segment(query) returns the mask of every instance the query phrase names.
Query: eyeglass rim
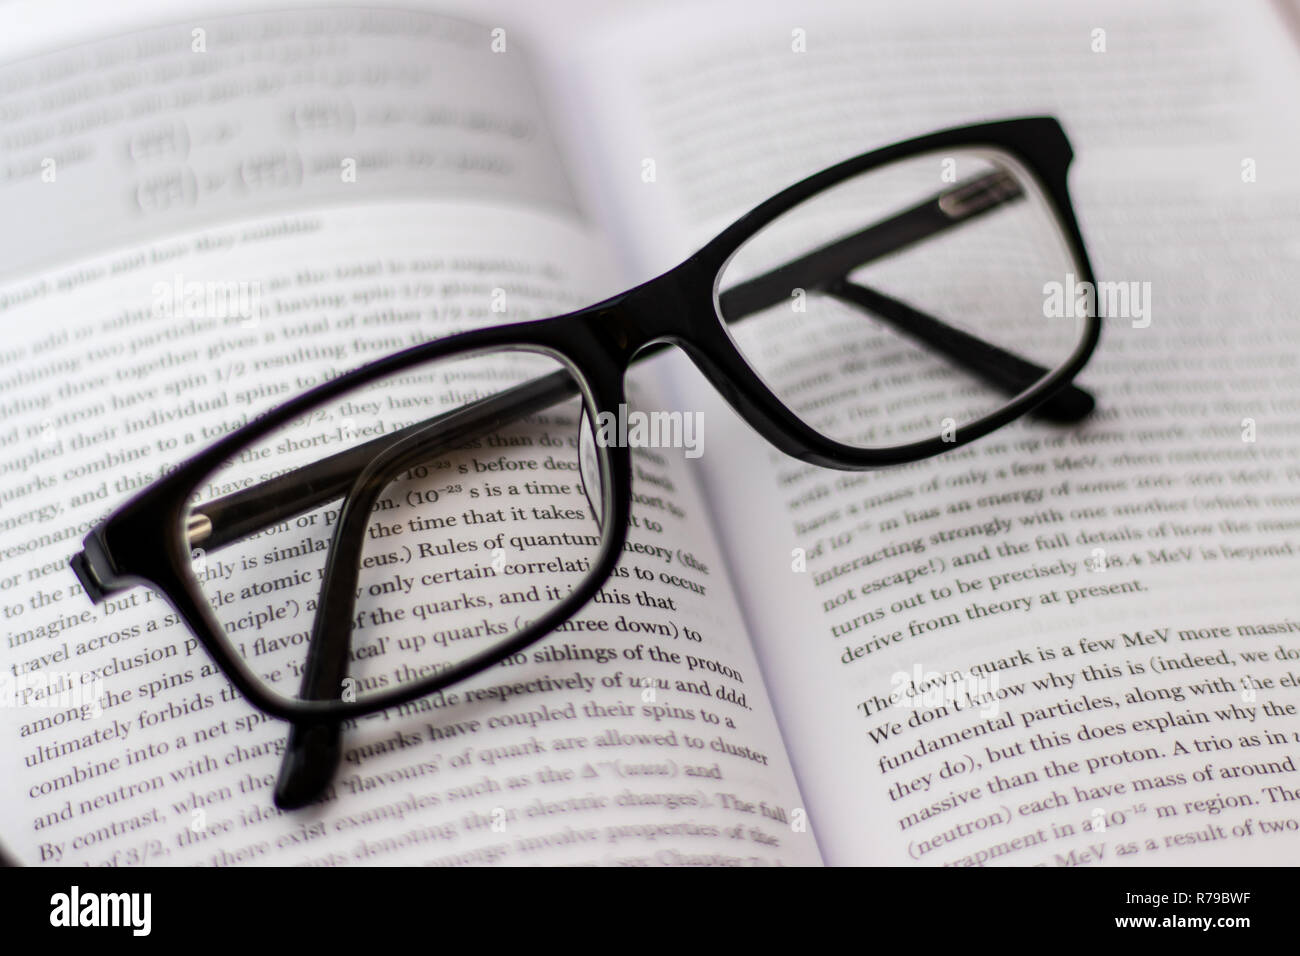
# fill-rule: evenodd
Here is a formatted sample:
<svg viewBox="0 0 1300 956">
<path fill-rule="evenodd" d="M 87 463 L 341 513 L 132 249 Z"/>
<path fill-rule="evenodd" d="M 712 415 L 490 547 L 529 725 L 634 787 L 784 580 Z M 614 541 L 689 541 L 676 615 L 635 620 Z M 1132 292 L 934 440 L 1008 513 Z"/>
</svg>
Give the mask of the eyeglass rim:
<svg viewBox="0 0 1300 956">
<path fill-rule="evenodd" d="M 944 130 L 893 144 L 840 162 L 782 190 L 728 226 L 687 261 L 712 278 L 713 317 L 717 327 L 740 354 L 721 316 L 720 286 L 727 265 L 751 238 L 783 215 L 809 199 L 859 175 L 902 160 L 951 148 L 991 150 L 1009 156 L 1031 177 L 1056 222 L 1080 282 L 1095 283 L 1092 267 L 1069 194 L 1067 176 L 1074 154 L 1062 125 L 1052 116 L 1039 116 L 1004 120 Z M 772 433 L 763 434 L 786 454 L 821 467 L 877 467 L 902 464 L 942 454 L 987 435 L 1026 414 L 1071 383 L 1092 356 L 1098 344 L 1104 317 L 1097 302 L 1085 318 L 1073 352 L 1048 374 L 992 412 L 959 427 L 950 441 L 939 435 L 903 445 L 872 447 L 849 445 L 817 431 L 792 411 L 753 368 L 751 386 L 727 398 L 746 421 L 764 420 L 779 423 L 781 432 L 792 439 L 785 444 Z M 702 371 L 712 372 L 693 354 Z"/>
</svg>

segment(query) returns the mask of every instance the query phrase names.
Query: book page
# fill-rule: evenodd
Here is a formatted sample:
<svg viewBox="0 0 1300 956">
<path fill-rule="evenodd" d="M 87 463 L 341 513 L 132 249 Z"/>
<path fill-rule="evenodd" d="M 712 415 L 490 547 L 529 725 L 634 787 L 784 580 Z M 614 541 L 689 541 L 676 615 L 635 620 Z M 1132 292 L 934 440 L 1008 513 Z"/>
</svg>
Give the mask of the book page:
<svg viewBox="0 0 1300 956">
<path fill-rule="evenodd" d="M 413 13 L 328 11 L 211 21 L 202 54 L 185 28 L 126 36 L 0 69 L 5 135 L 33 143 L 21 178 L 0 187 L 32 234 L 9 233 L 7 252 L 21 262 L 61 261 L 0 284 L 0 604 L 4 689 L 0 840 L 22 863 L 76 865 L 622 864 L 695 865 L 811 864 L 820 860 L 740 611 L 686 460 L 702 446 L 635 448 L 635 524 L 616 577 L 570 626 L 499 666 L 433 697 L 347 723 L 339 772 L 322 798 L 302 811 L 279 812 L 270 799 L 288 726 L 257 711 L 233 689 L 159 594 L 140 586 L 93 606 L 67 565 L 89 528 L 138 490 L 205 445 L 302 390 L 375 357 L 466 329 L 561 314 L 616 291 L 620 279 L 602 238 L 575 205 L 519 52 L 493 53 L 488 29 Z M 464 480 L 440 489 L 456 521 L 385 523 L 376 562 L 400 567 L 359 606 L 369 673 L 392 679 L 425 641 L 501 633 L 540 600 L 499 577 L 520 562 L 567 559 L 555 515 L 495 469 L 502 455 L 487 447 L 467 454 Z M 305 631 L 270 641 L 271 624 L 309 611 L 338 502 L 260 533 L 242 578 L 227 550 L 198 556 L 197 574 L 245 643 L 260 675 L 295 689 L 292 645 Z M 555 414 L 540 446 L 513 452 L 513 462 L 541 475 L 576 423 Z M 419 420 L 421 384 L 397 379 L 386 394 L 385 431 Z M 99 99 L 92 131 L 58 113 L 43 119 L 33 105 Z M 519 538 L 491 548 L 492 495 L 517 511 Z M 635 371 L 633 408 L 659 407 L 653 367 Z M 353 421 L 321 421 L 313 442 L 361 430 Z M 137 121 L 113 91 L 167 109 Z M 454 67 L 454 81 L 429 67 L 442 54 Z M 40 154 L 56 157 L 52 178 L 42 182 Z M 415 579 L 451 583 L 433 598 Z M 211 55 L 211 74 L 189 58 Z M 211 298 L 233 285 L 249 294 Z"/>
<path fill-rule="evenodd" d="M 1300 652 L 1300 373 L 1293 291 L 1300 276 L 1294 99 L 1300 56 L 1268 5 L 1091 4 L 1084 8 L 1022 4 L 853 5 L 750 16 L 734 7 L 726 29 L 687 28 L 687 18 L 652 17 L 595 43 L 578 69 L 601 79 L 602 109 L 590 135 L 605 142 L 608 199 L 634 227 L 625 239 L 647 273 L 683 257 L 756 202 L 826 164 L 909 135 L 997 116 L 1057 115 L 1076 149 L 1071 186 L 1099 279 L 1150 283 L 1149 315 L 1112 318 L 1080 382 L 1098 397 L 1099 409 L 1083 426 L 1058 428 L 1028 419 L 939 458 L 865 474 L 807 467 L 772 450 L 729 410 L 692 368 L 679 368 L 679 402 L 718 421 L 705 481 L 826 861 L 833 864 L 1018 865 L 1284 863 L 1297 849 Z M 628 172 L 653 157 L 656 181 L 636 183 Z"/>
</svg>

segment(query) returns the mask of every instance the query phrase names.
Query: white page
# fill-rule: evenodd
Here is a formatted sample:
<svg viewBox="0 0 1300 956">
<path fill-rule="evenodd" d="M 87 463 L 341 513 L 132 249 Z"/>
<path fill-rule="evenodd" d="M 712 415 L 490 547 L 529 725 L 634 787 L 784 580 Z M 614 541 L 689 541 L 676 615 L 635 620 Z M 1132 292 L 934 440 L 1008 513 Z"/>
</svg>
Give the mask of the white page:
<svg viewBox="0 0 1300 956">
<path fill-rule="evenodd" d="M 897 138 L 993 116 L 1051 113 L 1062 118 L 1079 157 L 1071 182 L 1099 277 L 1152 282 L 1155 313 L 1149 329 L 1112 321 L 1082 382 L 1099 396 L 1102 411 L 1084 427 L 1057 431 L 1028 422 L 918 467 L 853 476 L 801 466 L 765 447 L 690 370 L 681 372 L 679 401 L 723 423 L 704 466 L 708 490 L 828 863 L 1101 863 L 1280 862 L 1294 849 L 1295 664 L 1297 462 L 1297 352 L 1291 292 L 1300 273 L 1295 190 L 1297 52 L 1269 6 L 1186 4 L 1011 4 L 750 8 L 648 18 L 602 37 L 576 57 L 575 74 L 590 81 L 608 200 L 627 224 L 625 239 L 646 274 L 672 264 L 756 201 L 820 166 Z M 1066 557 L 1076 569 L 1067 581 L 1004 581 L 991 603 L 1029 599 L 1031 611 L 968 617 L 972 594 L 927 599 L 925 615 L 900 605 L 922 586 L 888 585 L 859 608 L 881 616 L 835 637 L 857 612 L 820 610 L 833 588 L 812 581 L 836 565 L 934 532 L 993 524 L 1028 551 L 954 574 L 951 560 L 1002 538 L 967 537 L 917 553 L 893 547 L 867 570 L 827 579 L 852 585 L 942 559 L 942 572 L 925 587 L 978 579 L 990 599 L 990 575 L 1049 566 Z M 1026 699 L 1001 709 L 1017 718 L 1064 700 L 1112 698 L 1115 708 L 1082 706 L 991 737 L 971 736 L 908 761 L 905 751 L 983 722 L 956 711 L 910 730 L 911 710 L 877 710 L 896 672 L 940 672 L 1015 661 L 1018 650 L 1037 658 L 1000 673 L 1003 683 L 1025 685 Z M 1230 689 L 1202 696 L 1186 689 L 1221 676 L 1210 666 L 1155 678 L 1149 639 L 1173 656 L 1231 654 Z M 1038 545 L 1029 519 L 1064 480 L 1073 484 L 1045 541 L 1064 531 L 1064 550 Z M 1123 748 L 1107 738 L 1031 745 L 1034 733 L 1079 735 L 1079 725 L 1124 724 Z M 806 575 L 791 572 L 792 549 L 814 550 L 838 533 L 853 537 L 840 558 L 810 558 Z M 1086 593 L 1059 608 L 1035 602 L 1060 582 L 1060 590 L 1118 586 L 1100 598 Z M 1162 755 L 1143 763 L 1091 766 L 1088 761 L 1152 747 Z M 979 498 L 1029 488 L 1049 495 L 1035 506 Z M 907 636 L 840 663 L 847 649 L 899 631 Z M 1158 728 L 1141 720 L 1203 712 L 1206 722 Z M 1151 563 L 1147 552 L 1190 547 L 1188 563 Z M 973 510 L 926 523 L 919 510 L 965 503 Z M 1106 571 L 1090 579 L 1081 568 L 1099 546 L 1110 554 Z M 1265 776 L 1220 777 L 1225 768 L 1269 764 Z M 869 732 L 899 722 L 899 743 L 874 743 Z M 994 784 L 990 748 L 1014 748 L 995 769 L 1012 788 Z M 1079 768 L 1052 779 L 1042 767 L 1051 758 Z M 931 634 L 924 623 L 955 613 L 960 622 Z M 655 182 L 636 180 L 644 158 L 655 159 Z M 1243 694 L 1245 670 L 1272 684 Z M 1167 699 L 1124 703 L 1135 687 Z M 1082 671 L 1093 662 L 1121 669 L 1114 677 Z M 1167 790 L 1154 780 L 1180 773 L 1187 779 Z M 1269 173 L 1246 181 L 1244 160 Z M 1219 627 L 1228 637 L 1179 638 Z M 1092 52 L 1097 29 L 1105 30 L 1106 52 Z M 1126 669 L 1129 661 L 1148 662 L 1143 678 Z M 904 530 L 880 533 L 883 519 L 896 519 Z M 1123 528 L 1137 526 L 1145 537 L 1125 542 Z M 946 760 L 968 769 L 940 777 Z M 1049 671 L 1076 686 L 1053 687 Z M 791 48 L 802 29 L 807 52 Z M 1176 737 L 1191 754 L 1172 755 Z"/>
<path fill-rule="evenodd" d="M 637 455 L 640 518 L 658 519 L 634 529 L 623 570 L 636 582 L 606 589 L 625 598 L 585 608 L 578 621 L 605 629 L 555 635 L 518 664 L 493 669 L 456 690 L 459 704 L 364 719 L 344 737 L 344 761 L 325 800 L 301 812 L 278 814 L 269 799 L 286 725 L 264 719 L 217 674 L 161 601 L 136 588 L 93 608 L 65 563 L 87 529 L 137 487 L 276 400 L 376 355 L 466 328 L 561 313 L 610 293 L 619 280 L 599 234 L 576 212 L 520 62 L 494 58 L 485 44 L 459 61 L 455 107 L 481 118 L 467 127 L 485 132 L 477 143 L 452 142 L 459 154 L 496 155 L 498 174 L 479 179 L 473 168 L 398 203 L 394 181 L 363 191 L 367 169 L 329 195 L 304 191 L 290 215 L 249 218 L 252 203 L 185 207 L 169 220 L 170 234 L 137 245 L 118 230 L 122 192 L 112 150 L 84 150 L 99 186 L 76 184 L 85 232 L 59 249 L 65 263 L 0 286 L 0 318 L 7 330 L 0 390 L 5 413 L 2 498 L 5 668 L 11 676 L 55 669 L 101 677 L 101 710 L 36 705 L 3 709 L 6 769 L 0 791 L 7 847 L 23 862 L 68 863 L 579 863 L 686 865 L 819 862 L 811 833 L 797 824 L 801 803 L 731 587 L 680 448 Z M 154 313 L 159 287 L 231 281 L 259 290 L 255 312 L 220 316 Z M 204 119 L 263 131 L 258 143 L 286 148 L 296 139 L 265 141 L 289 105 L 280 93 L 241 97 L 237 112 Z M 318 54 L 317 68 L 398 67 L 415 47 L 399 37 L 391 51 L 371 28 L 365 56 L 349 59 L 349 42 Z M 275 574 L 289 580 L 309 556 L 284 554 L 320 537 L 299 527 L 274 534 Z M 394 91 L 378 109 L 433 107 L 418 88 Z M 530 133 L 494 154 L 491 133 L 511 125 L 525 119 Z M 385 144 L 403 156 L 430 143 L 398 128 Z M 274 592 L 284 608 L 312 597 L 309 582 Z M 224 168 L 232 158 L 218 151 L 189 156 L 195 167 Z M 92 60 L 140 39 L 129 37 L 77 51 Z M 284 662 L 282 653 L 255 651 L 260 673 Z M 222 619 L 257 608 L 256 588 Z M 384 633 L 394 643 L 414 627 L 394 623 Z M 639 401 L 658 404 L 651 377 L 648 387 Z M 91 243 L 104 248 L 88 259 L 76 251 Z M 214 574 L 224 575 L 222 551 L 213 553 Z"/>
</svg>

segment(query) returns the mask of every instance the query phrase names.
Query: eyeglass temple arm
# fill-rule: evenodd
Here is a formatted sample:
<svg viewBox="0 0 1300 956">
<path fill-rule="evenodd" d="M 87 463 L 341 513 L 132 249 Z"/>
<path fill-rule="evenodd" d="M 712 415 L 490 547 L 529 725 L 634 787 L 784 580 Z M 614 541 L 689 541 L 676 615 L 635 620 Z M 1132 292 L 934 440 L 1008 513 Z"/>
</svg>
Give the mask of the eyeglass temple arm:
<svg viewBox="0 0 1300 956">
<path fill-rule="evenodd" d="M 904 302 L 868 286 L 842 279 L 825 285 L 822 290 L 830 296 L 868 311 L 910 337 L 951 358 L 959 365 L 1005 393 L 1013 395 L 1025 390 L 1048 374 L 1048 369 L 938 320 Z M 1088 391 L 1071 384 L 1034 409 L 1033 415 L 1060 423 L 1072 423 L 1087 417 L 1095 408 L 1095 399 Z"/>
<path fill-rule="evenodd" d="M 560 371 L 524 383 L 468 405 L 371 440 L 263 482 L 194 507 L 187 518 L 186 543 L 191 551 L 214 551 L 330 501 L 343 497 L 364 468 L 387 448 L 411 435 L 425 433 L 430 455 L 491 432 L 505 424 L 552 407 L 578 394 L 578 385 L 569 373 Z M 109 556 L 94 543 L 72 557 L 69 563 L 93 604 L 134 585 L 134 581 L 116 579 Z"/>
<path fill-rule="evenodd" d="M 355 608 L 356 590 L 371 512 L 381 493 L 404 471 L 426 460 L 444 446 L 459 444 L 483 433 L 486 424 L 491 429 L 517 419 L 513 403 L 497 403 L 496 409 L 468 406 L 408 430 L 408 434 L 379 451 L 356 473 L 345 494 L 328 552 L 298 696 L 307 700 L 336 699 L 344 695 Z M 282 809 L 297 809 L 318 798 L 334 775 L 340 756 L 341 724 L 336 720 L 291 724 L 273 796 L 275 804 Z M 556 396 L 535 388 L 531 401 L 555 404 Z M 576 385 L 567 390 L 576 395 Z"/>
<path fill-rule="evenodd" d="M 937 196 L 726 291 L 719 296 L 723 319 L 729 324 L 786 299 L 794 288 L 816 289 L 846 297 L 848 284 L 871 295 L 872 303 L 858 302 L 901 330 L 920 338 L 964 367 L 975 371 L 1014 394 L 1044 374 L 1039 367 L 888 297 L 847 281 L 846 274 L 873 260 L 931 236 L 1018 197 L 1019 189 L 1006 173 L 994 172 Z M 342 496 L 364 466 L 389 445 L 447 416 L 440 416 L 372 440 L 260 484 L 205 503 L 192 511 L 186 529 L 190 548 L 213 550 Z M 569 374 L 561 371 L 511 388 L 451 414 L 484 416 L 480 435 L 497 426 L 502 409 L 510 410 L 511 420 L 542 410 L 576 395 L 576 386 Z M 1070 422 L 1083 417 L 1096 404 L 1088 393 L 1072 384 L 1033 412 L 1051 420 Z M 121 589 L 96 573 L 85 553 L 74 556 L 73 566 L 94 601 Z M 638 361 L 667 347 L 658 345 L 641 350 Z M 430 454 L 448 445 L 440 441 Z"/>
<path fill-rule="evenodd" d="M 789 299 L 795 289 L 816 290 L 883 256 L 897 252 L 1022 197 L 1024 193 L 1010 174 L 997 169 L 955 188 L 937 194 L 886 219 L 875 222 L 856 232 L 839 238 L 769 271 L 734 285 L 718 296 L 723 319 L 730 322 Z"/>
<path fill-rule="evenodd" d="M 790 298 L 794 290 L 819 291 L 875 314 L 894 328 L 925 344 L 1007 394 L 1016 395 L 1049 374 L 1047 369 L 952 326 L 884 293 L 848 279 L 849 273 L 878 258 L 904 248 L 1024 196 L 1013 176 L 998 169 L 936 196 L 851 235 L 839 239 L 765 273 L 731 287 L 718 295 L 722 317 L 729 323 Z M 1064 424 L 1080 421 L 1095 409 L 1095 398 L 1072 382 L 1032 411 L 1033 416 Z"/>
<path fill-rule="evenodd" d="M 847 279 L 847 274 L 863 265 L 993 209 L 1023 195 L 1012 177 L 998 170 L 949 191 L 725 291 L 719 297 L 722 316 L 729 324 L 788 298 L 794 288 L 816 289 L 868 310 L 1012 395 L 1046 376 L 1047 369 L 953 327 L 898 300 Z M 384 447 L 429 423 L 423 422 L 363 444 L 267 482 L 208 503 L 195 510 L 198 525 L 191 530 L 191 543 L 212 549 L 340 496 L 360 469 Z M 489 403 L 517 408 L 516 418 L 544 409 L 537 396 L 554 393 L 556 403 L 577 392 L 567 372 L 556 372 L 533 383 L 517 386 L 462 410 L 467 413 Z M 1034 410 L 1035 416 L 1070 424 L 1087 416 L 1096 405 L 1091 394 L 1072 384 Z M 639 360 L 667 347 L 653 346 L 642 351 Z"/>
<path fill-rule="evenodd" d="M 190 546 L 213 550 L 345 495 L 364 469 L 384 451 L 414 435 L 424 435 L 430 455 L 497 430 L 504 425 L 552 407 L 578 394 L 578 385 L 566 370 L 536 378 L 462 407 L 378 437 L 246 489 L 207 502 L 193 509 L 187 530 Z"/>
</svg>

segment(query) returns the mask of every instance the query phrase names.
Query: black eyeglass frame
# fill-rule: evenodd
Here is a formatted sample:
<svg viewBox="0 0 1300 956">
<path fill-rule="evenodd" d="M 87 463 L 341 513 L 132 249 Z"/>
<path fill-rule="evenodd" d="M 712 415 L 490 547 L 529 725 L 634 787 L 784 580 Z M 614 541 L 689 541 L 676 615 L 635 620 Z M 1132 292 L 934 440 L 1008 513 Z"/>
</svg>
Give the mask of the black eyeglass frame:
<svg viewBox="0 0 1300 956">
<path fill-rule="evenodd" d="M 631 454 L 627 446 L 599 446 L 602 544 L 589 572 L 567 597 L 504 642 L 428 677 L 360 700 L 287 698 L 267 690 L 231 646 L 192 573 L 185 524 L 191 496 L 204 480 L 241 449 L 332 398 L 418 364 L 498 349 L 528 349 L 551 355 L 570 369 L 591 419 L 626 402 L 623 377 L 635 360 L 667 344 L 679 347 L 746 422 L 782 452 L 814 465 L 847 470 L 864 470 L 920 460 L 969 443 L 1005 425 L 1064 391 L 1089 359 L 1100 337 L 1101 315 L 1086 315 L 1078 346 L 1062 364 L 994 412 L 957 429 L 952 435 L 880 449 L 852 447 L 817 433 L 773 393 L 746 361 L 727 331 L 717 288 L 728 261 L 754 234 L 793 207 L 840 182 L 892 162 L 946 149 L 992 149 L 1012 157 L 1033 177 L 1056 218 L 1082 283 L 1095 281 L 1068 192 L 1067 173 L 1074 154 L 1060 124 L 1052 117 L 1031 117 L 950 129 L 878 149 L 838 163 L 781 191 L 732 224 L 676 268 L 623 293 L 561 316 L 464 332 L 403 350 L 323 383 L 256 418 L 185 461 L 111 514 L 90 532 L 71 564 L 94 601 L 120 588 L 146 583 L 161 592 L 238 690 L 259 710 L 294 723 L 336 722 L 407 703 L 475 675 L 538 642 L 582 609 L 607 581 L 624 550 L 631 508 Z"/>
</svg>

